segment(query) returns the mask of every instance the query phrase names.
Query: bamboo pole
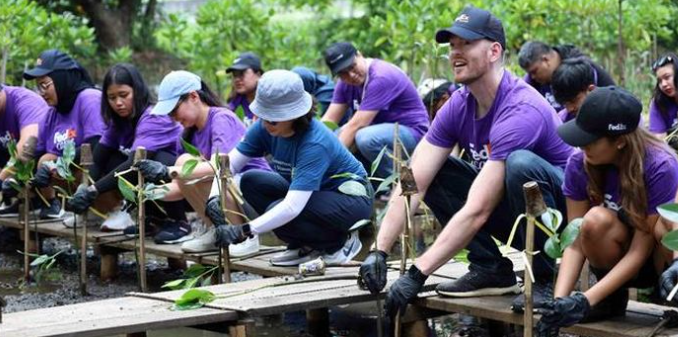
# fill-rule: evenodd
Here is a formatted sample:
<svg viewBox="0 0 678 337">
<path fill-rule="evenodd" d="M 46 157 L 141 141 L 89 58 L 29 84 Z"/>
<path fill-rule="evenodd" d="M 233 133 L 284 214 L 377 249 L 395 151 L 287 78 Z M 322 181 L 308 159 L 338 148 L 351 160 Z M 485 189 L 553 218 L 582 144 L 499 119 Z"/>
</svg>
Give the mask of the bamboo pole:
<svg viewBox="0 0 678 337">
<path fill-rule="evenodd" d="M 409 210 L 409 197 L 406 196 L 405 204 L 406 214 L 406 222 L 400 237 L 401 249 L 401 258 L 399 271 L 401 276 L 405 274 L 408 252 L 407 250 L 410 225 Z M 394 123 L 394 130 L 392 151 L 393 157 L 393 174 L 398 174 L 398 177 L 401 177 L 400 164 L 401 153 L 399 145 L 399 123 Z M 402 334 L 401 316 L 405 313 L 401 313 L 399 309 L 395 316 L 394 329 L 394 337 L 400 337 Z"/>
<path fill-rule="evenodd" d="M 23 189 L 23 209 L 24 231 L 24 279 L 28 282 L 30 279 L 30 256 L 28 255 L 30 247 L 30 229 L 29 225 L 30 205 L 30 190 L 31 186 L 26 182 Z M 34 158 L 38 140 L 35 136 L 31 136 L 25 142 L 22 149 L 22 158 L 18 159 L 28 162 Z"/>
<path fill-rule="evenodd" d="M 537 183 L 533 181 L 523 184 L 524 197 L 526 202 L 526 211 L 527 221 L 525 251 L 527 262 L 524 279 L 524 337 L 533 337 L 533 331 L 534 321 L 533 312 L 533 295 L 532 291 L 533 285 L 532 272 L 533 258 L 532 253 L 534 250 L 534 231 L 536 218 L 540 216 L 547 211 L 541 192 Z"/>
<path fill-rule="evenodd" d="M 81 282 L 80 287 L 80 291 L 83 296 L 87 295 L 87 216 L 87 211 L 82 215 L 78 215 L 82 228 L 81 233 L 80 256 L 80 278 Z M 85 143 L 80 146 L 80 165 L 82 168 L 82 173 L 81 184 L 85 186 L 89 186 L 89 169 L 93 164 L 93 158 L 91 144 Z"/>
<path fill-rule="evenodd" d="M 221 205 L 224 216 L 227 214 L 228 180 L 231 174 L 229 166 L 230 164 L 229 158 L 227 154 L 219 154 L 218 160 L 220 165 L 219 170 L 221 188 L 220 193 Z M 229 246 L 224 247 L 220 247 L 220 259 L 222 259 L 219 265 L 224 269 L 220 279 L 223 277 L 223 281 L 226 283 L 231 283 L 230 270 L 230 265 Z"/>
<path fill-rule="evenodd" d="M 138 219 L 137 218 L 139 237 L 139 263 L 138 263 L 141 292 L 147 292 L 147 277 L 145 268 L 146 264 L 145 237 L 146 232 L 145 227 L 145 207 L 143 201 L 144 178 L 142 173 L 139 171 L 137 172 L 138 180 L 137 185 L 138 191 L 137 195 Z M 146 158 L 147 155 L 145 147 L 139 146 L 136 150 L 134 158 L 135 163 Z"/>
</svg>

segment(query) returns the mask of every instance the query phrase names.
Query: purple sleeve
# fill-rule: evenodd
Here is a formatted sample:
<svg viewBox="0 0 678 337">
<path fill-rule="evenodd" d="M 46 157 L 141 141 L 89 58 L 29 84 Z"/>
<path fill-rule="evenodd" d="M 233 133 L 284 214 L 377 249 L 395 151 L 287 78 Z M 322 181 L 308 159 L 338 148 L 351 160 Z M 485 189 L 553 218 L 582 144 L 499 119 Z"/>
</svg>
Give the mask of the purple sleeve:
<svg viewBox="0 0 678 337">
<path fill-rule="evenodd" d="M 182 127 L 167 116 L 153 115 L 147 113 L 140 119 L 136 128 L 132 150 L 136 150 L 140 145 L 150 151 L 156 151 L 169 148 L 173 150 L 176 145 L 177 139 L 181 135 Z"/>
<path fill-rule="evenodd" d="M 370 80 L 370 81 L 366 87 L 363 100 L 360 105 L 360 110 L 369 111 L 377 111 L 389 109 L 394 100 L 400 95 L 403 90 L 402 82 L 397 79 L 388 78 L 381 76 L 377 76 Z"/>
<path fill-rule="evenodd" d="M 332 103 L 343 104 L 349 104 L 349 98 L 345 96 L 347 96 L 348 87 L 343 81 L 339 80 L 338 80 L 337 84 L 335 87 L 333 92 Z"/>
<path fill-rule="evenodd" d="M 102 134 L 107 127 L 106 126 L 101 115 L 101 103 L 102 95 L 100 90 L 88 89 L 80 93 L 82 96 L 84 93 L 83 101 L 80 107 L 80 119 L 83 132 L 83 141 Z"/>
<path fill-rule="evenodd" d="M 659 149 L 656 153 L 664 158 L 664 159 L 647 168 L 646 176 L 647 178 L 646 184 L 648 204 L 647 215 L 657 214 L 657 207 L 665 203 L 673 202 L 676 197 L 676 192 L 678 189 L 678 164 L 675 157 Z"/>
<path fill-rule="evenodd" d="M 649 131 L 655 133 L 663 133 L 667 131 L 668 127 L 659 109 L 654 100 L 653 99 L 650 105 L 649 118 Z"/>
<path fill-rule="evenodd" d="M 229 153 L 240 141 L 245 133 L 246 130 L 243 124 L 233 115 L 229 113 L 217 113 L 212 120 L 211 132 L 212 144 L 211 154 L 220 153 Z"/>
<path fill-rule="evenodd" d="M 568 113 L 567 109 L 563 109 L 559 111 L 558 114 L 559 119 L 564 123 L 568 121 L 569 111 Z"/>
<path fill-rule="evenodd" d="M 29 92 L 19 98 L 15 103 L 16 109 L 19 119 L 19 125 L 20 129 L 32 124 L 44 124 L 44 121 L 49 111 L 49 107 L 40 96 L 34 94 Z"/>
<path fill-rule="evenodd" d="M 463 98 L 456 91 L 451 98 L 439 109 L 426 135 L 426 140 L 430 143 L 436 146 L 446 148 L 452 148 L 457 144 L 459 136 L 455 128 L 459 123 L 456 117 L 463 113 L 462 111 L 456 111 L 463 109 L 462 104 Z"/>
<path fill-rule="evenodd" d="M 489 138 L 490 146 L 490 153 L 489 160 L 505 160 L 512 152 L 522 149 L 532 149 L 539 140 L 544 131 L 542 130 L 547 123 L 543 118 L 542 114 L 533 107 L 522 103 L 521 105 L 513 107 L 509 107 L 509 109 L 520 109 L 520 111 L 512 112 L 504 112 L 508 117 L 500 121 L 493 126 L 490 132 Z"/>
<path fill-rule="evenodd" d="M 577 150 L 568 160 L 565 171 L 565 176 L 562 187 L 563 193 L 566 197 L 576 201 L 584 201 L 589 199 L 588 197 L 587 188 L 588 178 L 583 167 L 583 153 Z"/>
<path fill-rule="evenodd" d="M 119 146 L 118 140 L 115 134 L 116 132 L 115 128 L 112 126 L 110 126 L 105 129 L 99 142 L 100 143 L 107 146 L 111 148 L 116 148 L 116 150 Z"/>
</svg>

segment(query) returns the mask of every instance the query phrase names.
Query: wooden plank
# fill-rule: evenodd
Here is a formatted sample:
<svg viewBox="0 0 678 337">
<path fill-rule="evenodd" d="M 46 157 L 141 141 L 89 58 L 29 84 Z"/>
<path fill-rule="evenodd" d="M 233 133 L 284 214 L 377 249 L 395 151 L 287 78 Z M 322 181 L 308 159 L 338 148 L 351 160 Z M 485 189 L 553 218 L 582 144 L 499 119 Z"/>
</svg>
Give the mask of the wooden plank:
<svg viewBox="0 0 678 337">
<path fill-rule="evenodd" d="M 102 336 L 138 332 L 155 329 L 162 329 L 237 320 L 238 316 L 235 312 L 208 308 L 185 311 L 173 311 L 169 309 L 170 305 L 166 302 L 142 298 L 128 297 L 50 308 L 19 312 L 5 315 L 4 320 L 0 327 L 0 336 L 5 337 L 77 336 L 81 337 Z"/>
</svg>

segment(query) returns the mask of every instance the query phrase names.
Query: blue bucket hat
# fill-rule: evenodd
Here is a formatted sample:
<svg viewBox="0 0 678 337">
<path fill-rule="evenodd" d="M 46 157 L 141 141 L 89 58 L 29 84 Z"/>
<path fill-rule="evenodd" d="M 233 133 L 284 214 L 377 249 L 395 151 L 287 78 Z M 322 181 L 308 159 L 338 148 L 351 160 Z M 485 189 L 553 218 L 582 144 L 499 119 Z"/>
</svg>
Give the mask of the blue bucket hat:
<svg viewBox="0 0 678 337">
<path fill-rule="evenodd" d="M 257 116 L 265 121 L 277 122 L 293 120 L 306 114 L 310 111 L 313 101 L 311 95 L 304 90 L 303 82 L 299 75 L 288 70 L 272 70 L 263 74 L 258 82 L 255 99 L 250 106 L 250 110 Z"/>
<path fill-rule="evenodd" d="M 167 115 L 175 108 L 181 96 L 192 91 L 196 91 L 201 89 L 201 78 L 193 73 L 186 71 L 172 71 L 162 79 L 158 91 L 158 102 L 152 109 L 151 114 L 158 115 Z"/>
</svg>

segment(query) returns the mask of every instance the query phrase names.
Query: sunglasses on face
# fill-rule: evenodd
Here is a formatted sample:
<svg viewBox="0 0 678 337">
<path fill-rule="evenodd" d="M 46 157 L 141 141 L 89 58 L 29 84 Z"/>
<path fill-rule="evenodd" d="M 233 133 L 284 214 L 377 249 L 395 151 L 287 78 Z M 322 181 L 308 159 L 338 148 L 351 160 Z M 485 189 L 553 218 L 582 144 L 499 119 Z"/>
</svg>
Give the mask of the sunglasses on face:
<svg viewBox="0 0 678 337">
<path fill-rule="evenodd" d="M 53 83 L 53 81 L 50 81 L 46 82 L 38 83 L 36 88 L 39 93 L 45 93 Z"/>
<path fill-rule="evenodd" d="M 665 56 L 664 56 L 655 61 L 652 65 L 652 70 L 653 72 L 657 70 L 659 68 L 664 66 L 669 63 L 673 63 L 673 61 L 674 61 L 672 56 L 667 55 Z"/>
</svg>

